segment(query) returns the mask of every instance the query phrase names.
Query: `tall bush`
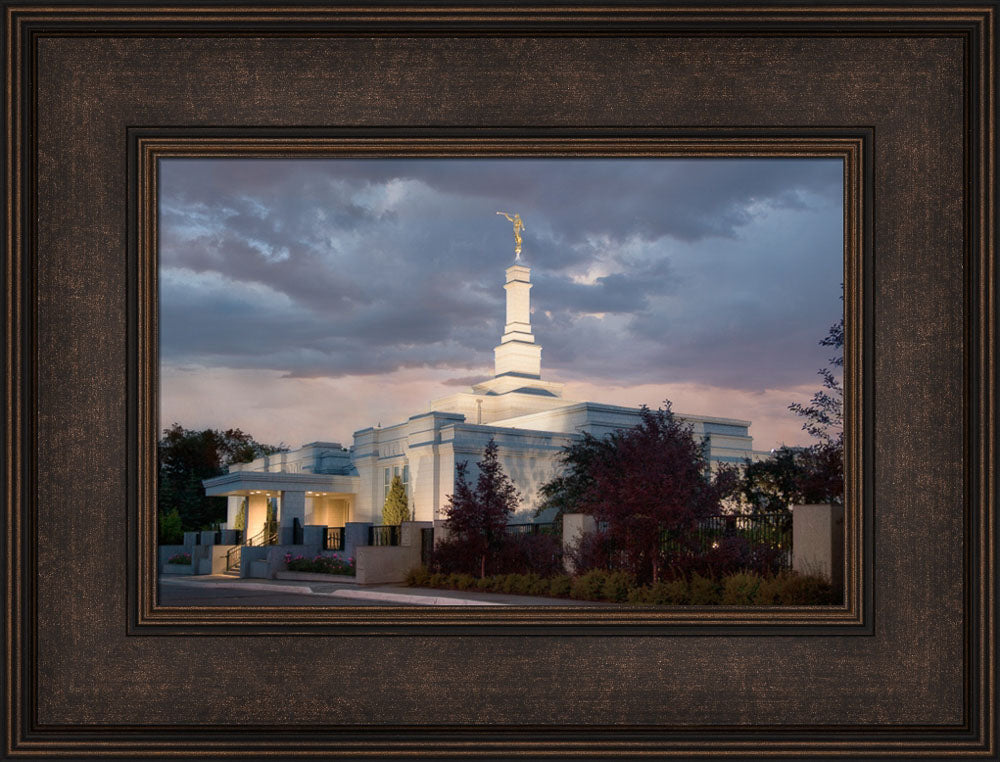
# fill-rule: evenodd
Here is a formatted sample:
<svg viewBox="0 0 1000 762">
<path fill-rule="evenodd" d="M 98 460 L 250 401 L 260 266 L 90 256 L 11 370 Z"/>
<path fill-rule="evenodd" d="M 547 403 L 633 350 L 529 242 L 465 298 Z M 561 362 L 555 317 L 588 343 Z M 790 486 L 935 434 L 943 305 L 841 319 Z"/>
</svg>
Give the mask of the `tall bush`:
<svg viewBox="0 0 1000 762">
<path fill-rule="evenodd" d="M 393 476 L 388 493 L 382 511 L 382 525 L 398 525 L 410 518 L 409 506 L 405 486 L 399 476 Z"/>
<path fill-rule="evenodd" d="M 448 496 L 445 526 L 453 544 L 465 545 L 464 551 L 453 547 L 446 551 L 455 556 L 471 556 L 478 559 L 478 576 L 486 576 L 488 562 L 499 554 L 506 538 L 506 525 L 519 504 L 520 496 L 513 483 L 503 470 L 498 458 L 498 448 L 492 437 L 484 450 L 483 458 L 477 464 L 479 473 L 475 489 L 471 488 L 466 478 L 467 462 L 456 464 L 455 493 Z"/>
<path fill-rule="evenodd" d="M 735 490 L 738 481 L 735 470 L 724 467 L 712 474 L 702 444 L 695 440 L 691 426 L 675 418 L 668 401 L 663 408 L 653 411 L 644 406 L 640 409 L 640 423 L 635 427 L 611 433 L 588 454 L 584 470 L 563 476 L 576 479 L 576 510 L 594 516 L 604 527 L 609 566 L 631 573 L 640 582 L 655 582 L 663 576 L 676 556 L 685 557 L 699 550 L 695 534 L 700 520 L 721 510 L 721 501 Z M 581 546 L 579 551 L 587 556 L 586 563 L 595 568 L 599 565 L 599 548 Z M 668 533 L 673 541 L 668 545 L 663 539 Z"/>
</svg>

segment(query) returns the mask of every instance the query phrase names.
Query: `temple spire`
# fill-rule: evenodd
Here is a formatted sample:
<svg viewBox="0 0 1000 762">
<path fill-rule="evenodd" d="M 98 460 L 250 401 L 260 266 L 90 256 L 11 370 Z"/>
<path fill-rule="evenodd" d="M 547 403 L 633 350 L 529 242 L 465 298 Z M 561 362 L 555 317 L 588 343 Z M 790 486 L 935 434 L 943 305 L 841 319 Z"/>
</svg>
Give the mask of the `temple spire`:
<svg viewBox="0 0 1000 762">
<path fill-rule="evenodd" d="M 505 328 L 500 345 L 495 348 L 495 376 L 514 375 L 540 379 L 540 367 L 541 347 L 535 343 L 530 323 L 530 267 L 515 263 L 506 269 L 506 281 L 504 287 L 506 294 L 506 319 Z"/>
</svg>

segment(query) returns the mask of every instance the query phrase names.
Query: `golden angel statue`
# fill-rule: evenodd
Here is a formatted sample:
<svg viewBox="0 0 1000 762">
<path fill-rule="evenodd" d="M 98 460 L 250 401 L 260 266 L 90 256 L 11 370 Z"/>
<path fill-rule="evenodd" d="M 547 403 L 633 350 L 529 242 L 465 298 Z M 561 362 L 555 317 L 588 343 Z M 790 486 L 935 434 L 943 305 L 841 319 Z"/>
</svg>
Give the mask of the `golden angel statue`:
<svg viewBox="0 0 1000 762">
<path fill-rule="evenodd" d="M 514 213 L 513 218 L 509 213 L 498 211 L 496 215 L 502 215 L 509 221 L 513 223 L 513 229 L 515 244 L 515 261 L 520 259 L 522 244 L 521 232 L 524 228 L 524 225 L 518 213 Z"/>
</svg>

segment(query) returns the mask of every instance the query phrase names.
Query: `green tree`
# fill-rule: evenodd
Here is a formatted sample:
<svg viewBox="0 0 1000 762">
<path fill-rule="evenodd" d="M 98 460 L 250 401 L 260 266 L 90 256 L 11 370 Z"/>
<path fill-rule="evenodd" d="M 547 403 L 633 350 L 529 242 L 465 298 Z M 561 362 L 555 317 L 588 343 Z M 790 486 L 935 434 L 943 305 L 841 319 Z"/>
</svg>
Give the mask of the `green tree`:
<svg viewBox="0 0 1000 762">
<path fill-rule="evenodd" d="M 801 501 L 801 482 L 803 475 L 803 467 L 800 457 L 800 449 L 783 446 L 772 452 L 771 457 L 758 461 L 747 461 L 743 470 L 739 487 L 740 502 L 752 513 L 767 513 L 787 511 L 791 505 Z"/>
<path fill-rule="evenodd" d="M 388 493 L 382 511 L 382 524 L 387 525 L 398 525 L 410 518 L 406 489 L 399 476 L 393 476 Z"/>
<path fill-rule="evenodd" d="M 843 425 L 844 390 L 839 375 L 839 369 L 843 367 L 844 319 L 842 318 L 830 328 L 826 337 L 818 344 L 837 350 L 829 359 L 830 367 L 821 368 L 818 373 L 823 380 L 822 388 L 814 394 L 809 404 L 792 403 L 788 409 L 804 418 L 803 429 L 819 441 L 796 456 L 801 465 L 800 490 L 805 503 L 842 503 L 844 490 L 843 465 L 844 432 Z"/>
<path fill-rule="evenodd" d="M 175 508 L 168 512 L 159 514 L 159 542 L 166 545 L 175 544 L 179 544 L 183 542 L 183 530 L 181 518 L 178 510 Z"/>
<path fill-rule="evenodd" d="M 176 423 L 165 430 L 158 446 L 159 469 L 158 476 L 158 515 L 163 516 L 176 509 L 181 519 L 184 532 L 209 528 L 217 522 L 225 520 L 226 502 L 223 497 L 205 497 L 202 481 L 225 473 L 230 464 L 250 461 L 257 457 L 288 449 L 281 445 L 274 446 L 259 443 L 239 429 L 220 431 L 209 429 L 199 431 L 186 429 Z"/>
<path fill-rule="evenodd" d="M 246 527 L 247 506 L 248 498 L 243 496 L 240 501 L 240 505 L 232 529 L 243 531 Z"/>
<path fill-rule="evenodd" d="M 821 368 L 817 373 L 823 380 L 821 389 L 815 393 L 807 405 L 796 403 L 789 405 L 789 409 L 804 418 L 803 429 L 823 444 L 843 447 L 843 414 L 844 392 L 837 369 L 843 367 L 844 321 L 842 317 L 838 322 L 831 326 L 826 337 L 819 342 L 819 346 L 832 347 L 837 352 L 829 358 L 830 367 Z"/>
<path fill-rule="evenodd" d="M 609 443 L 588 433 L 583 433 L 583 439 L 564 448 L 557 461 L 563 470 L 560 474 L 541 486 L 539 493 L 540 500 L 535 512 L 536 518 L 549 509 L 554 509 L 555 513 L 552 520 L 559 534 L 561 535 L 562 515 L 577 512 L 581 500 L 593 483 L 593 478 L 590 473 L 591 465 L 599 459 L 610 455 Z"/>
</svg>

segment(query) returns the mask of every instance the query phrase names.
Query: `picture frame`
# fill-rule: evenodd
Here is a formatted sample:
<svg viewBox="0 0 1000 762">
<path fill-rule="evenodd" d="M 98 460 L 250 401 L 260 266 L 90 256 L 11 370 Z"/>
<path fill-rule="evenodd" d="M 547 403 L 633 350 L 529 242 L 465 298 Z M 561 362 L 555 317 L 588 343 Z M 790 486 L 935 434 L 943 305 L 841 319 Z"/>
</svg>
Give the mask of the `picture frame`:
<svg viewBox="0 0 1000 762">
<path fill-rule="evenodd" d="M 499 758 L 872 756 L 996 758 L 995 74 L 996 4 L 742 7 L 719 5 L 315 5 L 43 6 L 5 5 L 6 120 L 5 439 L 5 755 L 10 756 L 467 757 L 489 752 Z M 848 338 L 848 596 L 845 606 L 820 610 L 625 610 L 376 612 L 158 607 L 150 549 L 155 472 L 155 163 L 158 156 L 192 153 L 425 155 L 731 155 L 796 154 L 824 146 L 845 156 L 845 303 Z"/>
<path fill-rule="evenodd" d="M 135 398 L 129 401 L 136 423 L 128 427 L 134 438 L 130 448 L 138 454 L 139 494 L 153 494 L 156 487 L 156 439 L 158 406 L 155 374 L 145 371 L 158 367 L 156 314 L 159 162 L 173 158 L 204 158 L 471 157 L 572 155 L 591 158 L 665 156 L 693 159 L 718 157 L 835 158 L 843 164 L 846 294 L 845 306 L 852 328 L 863 326 L 864 299 L 872 273 L 863 271 L 863 252 L 869 247 L 871 209 L 864 206 L 863 175 L 871 173 L 869 132 L 825 129 L 822 134 L 789 137 L 716 131 L 710 141 L 689 130 L 545 130 L 533 136 L 524 131 L 464 130 L 461 137 L 434 129 L 410 128 L 404 137 L 384 130 L 226 130 L 224 136 L 213 130 L 130 128 L 130 185 L 135 188 L 128 218 L 135 228 L 133 319 Z M 306 633 L 322 626 L 323 632 L 366 633 L 372 628 L 426 631 L 426 627 L 445 627 L 434 632 L 481 632 L 482 628 L 523 633 L 556 627 L 560 633 L 608 631 L 661 631 L 666 624 L 676 633 L 691 625 L 730 627 L 760 631 L 871 630 L 870 607 L 865 617 L 863 587 L 870 587 L 871 530 L 861 492 L 863 447 L 856 447 L 858 458 L 849 464 L 845 520 L 846 596 L 842 606 L 727 607 L 645 608 L 627 607 L 598 611 L 583 606 L 550 608 L 520 607 L 427 610 L 397 607 L 387 610 L 361 605 L 346 609 L 273 607 L 249 610 L 241 606 L 215 606 L 196 615 L 176 607 L 157 605 L 156 515 L 153 503 L 131 500 L 128 515 L 138 530 L 131 544 L 129 579 L 137 580 L 131 631 L 180 627 L 191 634 L 225 626 L 230 633 L 266 625 Z M 847 442 L 863 438 L 864 387 L 859 359 L 867 342 L 853 329 L 846 342 L 846 372 L 856 393 L 847 400 Z"/>
</svg>

